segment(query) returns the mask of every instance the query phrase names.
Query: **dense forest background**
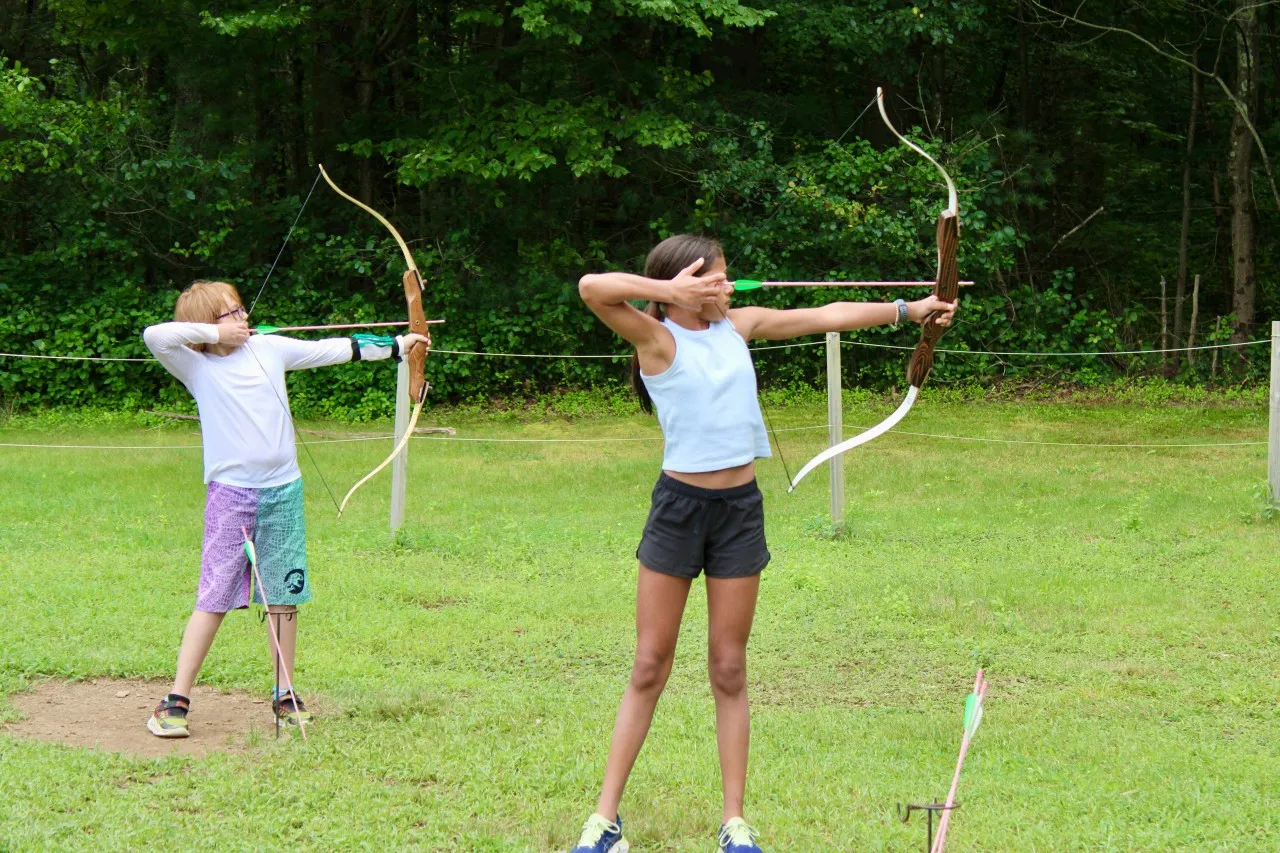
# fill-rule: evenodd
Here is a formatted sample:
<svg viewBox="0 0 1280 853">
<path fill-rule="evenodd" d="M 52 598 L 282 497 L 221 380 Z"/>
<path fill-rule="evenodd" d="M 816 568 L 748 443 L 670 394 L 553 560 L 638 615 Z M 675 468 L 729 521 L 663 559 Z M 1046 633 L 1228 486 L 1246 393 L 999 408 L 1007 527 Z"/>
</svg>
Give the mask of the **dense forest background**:
<svg viewBox="0 0 1280 853">
<path fill-rule="evenodd" d="M 727 0 L 640 0 L 197 2 L 174 0 L 0 0 L 0 352 L 142 357 L 141 328 L 170 317 L 175 293 L 195 278 L 227 278 L 250 300 L 297 222 L 253 316 L 275 325 L 403 318 L 399 254 L 381 226 L 320 183 L 303 210 L 321 162 L 342 187 L 387 215 L 410 241 L 427 282 L 426 314 L 448 320 L 434 331 L 437 348 L 532 353 L 613 353 L 623 349 L 576 298 L 578 276 L 610 267 L 639 271 L 647 249 L 667 234 L 696 229 L 722 238 L 733 276 L 782 279 L 933 277 L 933 223 L 946 195 L 932 166 L 894 141 L 869 103 L 883 85 L 896 124 L 941 159 L 961 189 L 961 276 L 977 281 L 943 346 L 986 351 L 1118 350 L 1265 338 L 1280 312 L 1275 239 L 1280 202 L 1271 162 L 1279 148 L 1280 11 L 1275 2 L 1139 2 Z M 1054 360 L 944 355 L 932 381 L 1094 381 L 1142 373 L 1184 382 L 1255 381 L 1266 368 L 1265 346 L 1211 354 Z M 58 404 L 136 405 L 186 395 L 154 364 L 0 359 L 0 405 L 11 410 Z M 475 399 L 621 382 L 625 365 L 611 360 L 520 360 L 434 355 L 427 361 L 435 399 Z M 377 415 L 389 410 L 391 381 L 371 364 L 294 380 L 295 397 L 320 412 Z M 859 349 L 846 359 L 846 382 L 883 387 L 902 382 L 905 354 L 893 350 Z M 762 381 L 778 387 L 820 379 L 820 347 L 759 360 Z M 790 305 L 885 295 L 818 290 L 743 294 L 761 304 Z M 913 345 L 915 332 L 877 329 L 856 334 L 861 341 Z"/>
</svg>

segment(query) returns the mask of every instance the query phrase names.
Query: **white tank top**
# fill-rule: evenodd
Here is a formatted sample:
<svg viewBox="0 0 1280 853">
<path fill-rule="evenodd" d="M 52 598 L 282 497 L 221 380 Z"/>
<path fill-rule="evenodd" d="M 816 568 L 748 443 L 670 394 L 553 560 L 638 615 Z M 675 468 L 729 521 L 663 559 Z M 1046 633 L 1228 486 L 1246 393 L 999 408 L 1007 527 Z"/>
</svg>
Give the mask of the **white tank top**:
<svg viewBox="0 0 1280 853">
<path fill-rule="evenodd" d="M 700 473 L 735 467 L 772 455 L 758 400 L 756 377 L 747 344 L 729 320 L 713 321 L 706 330 L 691 331 L 667 319 L 662 322 L 675 338 L 676 352 L 672 364 L 659 375 L 640 375 L 653 401 L 665 440 L 663 469 L 683 473 Z"/>
</svg>

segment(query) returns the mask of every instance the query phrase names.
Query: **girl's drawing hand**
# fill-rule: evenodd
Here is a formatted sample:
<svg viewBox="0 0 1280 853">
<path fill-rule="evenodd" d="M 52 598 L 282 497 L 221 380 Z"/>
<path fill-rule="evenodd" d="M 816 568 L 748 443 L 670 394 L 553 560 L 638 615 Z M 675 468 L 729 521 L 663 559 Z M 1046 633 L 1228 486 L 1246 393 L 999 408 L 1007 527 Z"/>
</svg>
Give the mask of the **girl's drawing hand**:
<svg viewBox="0 0 1280 853">
<path fill-rule="evenodd" d="M 725 273 L 722 271 L 700 276 L 695 274 L 705 263 L 705 259 L 700 258 L 682 270 L 670 282 L 672 293 L 670 302 L 695 312 L 700 311 L 703 305 L 717 301 L 725 294 L 732 291 L 732 285 L 728 283 Z"/>
</svg>

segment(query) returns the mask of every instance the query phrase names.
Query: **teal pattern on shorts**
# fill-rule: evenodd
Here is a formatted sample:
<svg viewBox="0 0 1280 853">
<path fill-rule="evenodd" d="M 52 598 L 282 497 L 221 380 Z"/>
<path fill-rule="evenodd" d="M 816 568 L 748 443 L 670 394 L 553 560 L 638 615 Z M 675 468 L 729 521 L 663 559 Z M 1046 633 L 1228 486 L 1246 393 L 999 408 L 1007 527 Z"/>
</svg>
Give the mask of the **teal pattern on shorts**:
<svg viewBox="0 0 1280 853">
<path fill-rule="evenodd" d="M 259 489 L 245 488 L 214 482 L 209 483 L 206 506 L 204 544 L 196 609 L 207 612 L 223 612 L 248 606 L 250 601 L 261 604 L 261 596 L 244 551 L 242 526 L 254 542 L 262 582 L 270 605 L 299 605 L 312 600 L 307 569 L 302 480 L 298 478 L 282 486 Z"/>
</svg>

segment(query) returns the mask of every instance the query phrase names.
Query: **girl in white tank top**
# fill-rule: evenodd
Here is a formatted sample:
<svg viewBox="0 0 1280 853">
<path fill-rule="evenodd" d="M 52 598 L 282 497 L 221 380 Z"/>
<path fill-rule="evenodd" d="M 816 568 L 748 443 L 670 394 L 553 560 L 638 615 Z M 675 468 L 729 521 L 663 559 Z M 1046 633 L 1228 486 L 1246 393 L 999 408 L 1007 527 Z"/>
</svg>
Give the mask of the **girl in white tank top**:
<svg viewBox="0 0 1280 853">
<path fill-rule="evenodd" d="M 693 579 L 705 571 L 709 626 L 709 675 L 715 700 L 724 802 L 718 835 L 719 849 L 742 853 L 758 853 L 757 834 L 743 819 L 749 736 L 749 711 L 746 687 L 746 653 L 762 571 L 770 559 L 764 535 L 763 501 L 755 482 L 754 459 L 770 455 L 747 342 L 754 339 L 774 340 L 899 322 L 898 303 L 838 302 L 815 308 L 779 310 L 756 307 L 730 308 L 724 254 L 716 240 L 694 235 L 682 235 L 666 239 L 649 253 L 643 276 L 618 272 L 583 275 L 578 290 L 591 311 L 635 348 L 631 381 L 646 412 L 656 411 L 665 438 L 663 465 L 637 553 L 639 564 L 636 656 L 617 717 L 600 797 L 573 853 L 624 853 L 629 849 L 618 810 L 621 795 L 670 672 L 685 603 Z M 920 322 L 936 311 L 947 325 L 956 307 L 931 296 L 905 305 L 906 318 Z M 649 302 L 644 312 L 629 304 L 637 299 Z"/>
</svg>

